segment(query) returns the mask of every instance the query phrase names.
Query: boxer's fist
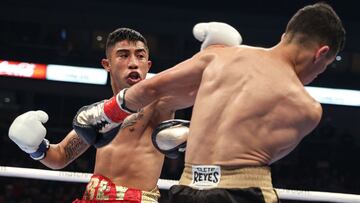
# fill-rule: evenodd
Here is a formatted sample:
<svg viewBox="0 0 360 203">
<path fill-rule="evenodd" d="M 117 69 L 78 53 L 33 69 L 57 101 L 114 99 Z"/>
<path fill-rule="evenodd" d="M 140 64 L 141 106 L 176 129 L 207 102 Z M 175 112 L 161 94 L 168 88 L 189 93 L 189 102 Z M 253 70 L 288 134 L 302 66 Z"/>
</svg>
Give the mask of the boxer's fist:
<svg viewBox="0 0 360 203">
<path fill-rule="evenodd" d="M 211 45 L 219 44 L 229 46 L 233 46 L 240 45 L 242 42 L 242 38 L 239 32 L 234 28 L 228 24 L 220 22 L 210 22 L 206 23 L 200 23 L 196 24 L 193 28 L 193 34 L 195 38 L 201 42 L 202 42 L 201 49 L 202 50 L 207 47 Z"/>
<path fill-rule="evenodd" d="M 152 138 L 153 144 L 157 149 L 168 157 L 174 159 L 178 158 L 180 154 L 185 151 L 186 145 L 189 129 L 190 122 L 186 120 L 174 119 L 168 120 L 163 122 L 159 124 L 152 134 Z"/>
<path fill-rule="evenodd" d="M 32 158 L 36 160 L 40 160 L 40 159 L 44 158 L 46 152 L 49 147 L 49 142 L 45 139 L 44 139 L 47 131 L 43 124 L 48 121 L 48 115 L 43 111 L 30 111 L 23 114 L 19 116 L 14 120 L 9 129 L 9 133 L 8 134 L 10 139 L 16 143 L 24 152 L 29 153 Z"/>
</svg>

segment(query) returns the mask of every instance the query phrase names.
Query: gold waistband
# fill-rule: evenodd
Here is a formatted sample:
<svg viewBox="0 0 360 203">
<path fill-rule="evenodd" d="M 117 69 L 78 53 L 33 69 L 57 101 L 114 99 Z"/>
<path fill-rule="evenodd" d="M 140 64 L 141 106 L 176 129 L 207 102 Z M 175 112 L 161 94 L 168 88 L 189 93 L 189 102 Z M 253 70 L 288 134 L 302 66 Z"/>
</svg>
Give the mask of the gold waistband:
<svg viewBox="0 0 360 203">
<path fill-rule="evenodd" d="M 160 198 L 160 192 L 158 188 L 158 186 L 150 191 L 141 191 L 142 196 L 141 197 L 141 203 L 157 203 L 159 198 Z M 124 199 L 125 192 L 129 189 L 127 187 L 117 186 L 116 187 L 116 198 L 120 200 Z"/>
<path fill-rule="evenodd" d="M 251 187 L 266 188 L 273 188 L 272 183 L 270 167 L 264 166 L 259 167 L 245 167 L 234 169 L 226 169 L 221 167 L 221 176 L 218 184 L 217 185 L 218 188 L 247 188 Z M 180 185 L 186 185 L 191 186 L 193 178 L 192 167 L 194 165 L 186 164 L 185 163 L 185 167 L 179 182 Z"/>
</svg>

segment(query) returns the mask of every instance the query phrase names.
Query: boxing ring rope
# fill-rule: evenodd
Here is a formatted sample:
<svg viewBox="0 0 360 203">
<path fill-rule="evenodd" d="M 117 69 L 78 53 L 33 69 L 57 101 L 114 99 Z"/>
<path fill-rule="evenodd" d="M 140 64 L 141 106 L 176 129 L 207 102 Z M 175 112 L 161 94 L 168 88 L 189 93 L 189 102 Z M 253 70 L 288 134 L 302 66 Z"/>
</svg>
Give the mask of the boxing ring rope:
<svg viewBox="0 0 360 203">
<path fill-rule="evenodd" d="M 28 168 L 12 167 L 4 166 L 0 166 L 0 176 L 8 177 L 25 178 L 47 180 L 69 182 L 88 183 L 92 174 L 90 173 L 73 172 L 65 171 L 48 170 Z M 279 189 L 275 189 L 277 192 L 280 199 L 287 200 L 315 201 L 326 202 L 351 203 L 360 203 L 360 195 L 339 193 L 326 192 L 308 191 L 297 190 Z M 159 188 L 168 190 L 171 186 L 178 183 L 178 181 L 174 180 L 159 179 L 158 184 Z"/>
</svg>

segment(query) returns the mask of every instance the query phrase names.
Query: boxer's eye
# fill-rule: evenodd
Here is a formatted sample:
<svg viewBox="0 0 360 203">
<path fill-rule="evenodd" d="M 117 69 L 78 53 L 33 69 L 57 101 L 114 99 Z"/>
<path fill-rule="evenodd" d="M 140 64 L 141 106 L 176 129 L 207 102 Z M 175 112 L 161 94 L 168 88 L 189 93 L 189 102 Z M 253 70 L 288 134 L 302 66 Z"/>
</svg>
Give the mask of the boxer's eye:
<svg viewBox="0 0 360 203">
<path fill-rule="evenodd" d="M 146 55 L 140 54 L 136 56 L 140 59 L 144 59 L 146 57 L 144 56 Z"/>
</svg>

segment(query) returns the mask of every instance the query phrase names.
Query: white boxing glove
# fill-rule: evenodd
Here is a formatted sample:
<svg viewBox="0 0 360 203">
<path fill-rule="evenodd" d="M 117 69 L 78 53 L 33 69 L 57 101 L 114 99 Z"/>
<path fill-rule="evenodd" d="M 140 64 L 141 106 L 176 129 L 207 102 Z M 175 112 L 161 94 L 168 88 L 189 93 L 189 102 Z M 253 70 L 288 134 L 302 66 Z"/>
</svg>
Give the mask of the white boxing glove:
<svg viewBox="0 0 360 203">
<path fill-rule="evenodd" d="M 152 134 L 152 141 L 154 146 L 162 153 L 167 157 L 173 159 L 177 159 L 180 155 L 180 154 L 184 152 L 186 148 L 187 138 L 188 138 L 190 121 L 178 119 L 172 119 L 170 120 L 164 121 L 157 126 L 154 130 Z"/>
<path fill-rule="evenodd" d="M 45 154 L 49 147 L 49 141 L 45 139 L 47 129 L 42 125 L 48 121 L 48 115 L 43 111 L 39 110 L 37 111 L 29 111 L 19 116 L 14 120 L 9 129 L 9 133 L 8 134 L 10 139 L 16 143 L 23 151 L 30 154 L 31 158 L 36 160 L 40 160 L 44 158 Z"/>
<path fill-rule="evenodd" d="M 193 28 L 193 34 L 195 38 L 201 42 L 202 42 L 201 49 L 202 50 L 207 47 L 211 45 L 219 44 L 229 46 L 233 46 L 240 45 L 242 42 L 242 38 L 239 32 L 233 27 L 228 24 L 220 22 L 210 22 L 206 23 L 200 23 L 196 24 Z"/>
</svg>

